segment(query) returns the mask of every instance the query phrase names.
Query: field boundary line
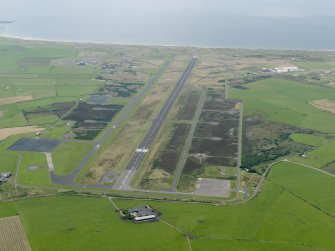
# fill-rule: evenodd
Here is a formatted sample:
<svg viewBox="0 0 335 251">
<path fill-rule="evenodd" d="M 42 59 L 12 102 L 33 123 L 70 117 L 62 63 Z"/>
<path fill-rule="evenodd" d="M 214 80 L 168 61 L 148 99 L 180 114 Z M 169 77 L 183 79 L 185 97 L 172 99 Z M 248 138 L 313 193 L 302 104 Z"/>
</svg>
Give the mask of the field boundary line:
<svg viewBox="0 0 335 251">
<path fill-rule="evenodd" d="M 189 250 L 192 251 L 194 251 L 192 249 L 191 242 L 189 236 L 190 235 L 187 235 L 187 239 L 189 247 Z"/>
<path fill-rule="evenodd" d="M 332 218 L 335 218 L 335 214 L 330 213 L 324 209 L 312 203 L 300 196 L 284 187 L 272 180 L 267 178 L 267 180 L 271 182 L 285 191 L 295 197 L 312 207 L 323 213 Z"/>
<path fill-rule="evenodd" d="M 284 241 L 266 240 L 260 239 L 256 239 L 238 238 L 226 238 L 220 237 L 202 236 L 193 236 L 198 239 L 217 240 L 236 241 L 254 242 L 257 243 L 264 243 L 283 244 L 287 244 L 291 245 L 307 247 L 311 247 L 317 250 L 324 251 L 324 249 L 319 248 L 311 244 L 303 243 L 292 242 L 288 241 L 289 242 Z"/>
<path fill-rule="evenodd" d="M 295 164 L 306 167 L 308 168 L 316 171 L 327 175 L 333 177 L 335 177 L 335 175 L 323 170 L 320 168 L 318 168 L 305 164 L 294 161 L 288 160 L 290 159 L 286 159 L 282 161 L 287 162 Z"/>
<path fill-rule="evenodd" d="M 115 203 L 112 198 L 113 197 L 107 197 L 111 203 L 112 203 L 116 210 L 120 211 L 120 209 Z"/>
<path fill-rule="evenodd" d="M 178 228 L 165 221 L 161 219 L 160 220 L 160 221 L 167 225 L 171 228 L 182 234 L 183 232 Z"/>
</svg>

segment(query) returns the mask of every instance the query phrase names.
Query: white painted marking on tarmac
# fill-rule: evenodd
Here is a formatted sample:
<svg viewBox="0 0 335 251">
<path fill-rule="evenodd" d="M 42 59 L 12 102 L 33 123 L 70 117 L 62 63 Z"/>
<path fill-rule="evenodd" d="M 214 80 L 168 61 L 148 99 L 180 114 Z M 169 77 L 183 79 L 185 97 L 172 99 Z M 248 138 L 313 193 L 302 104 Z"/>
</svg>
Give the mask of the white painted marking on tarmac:
<svg viewBox="0 0 335 251">
<path fill-rule="evenodd" d="M 127 180 L 132 170 L 128 170 L 127 174 L 122 182 L 121 188 L 123 188 L 124 187 Z"/>
<path fill-rule="evenodd" d="M 49 170 L 50 171 L 54 171 L 54 167 L 52 159 L 52 157 L 51 153 L 44 153 L 46 154 L 47 162 Z"/>
<path fill-rule="evenodd" d="M 136 152 L 141 153 L 147 153 L 149 150 L 145 148 L 138 148 L 136 151 Z"/>
</svg>

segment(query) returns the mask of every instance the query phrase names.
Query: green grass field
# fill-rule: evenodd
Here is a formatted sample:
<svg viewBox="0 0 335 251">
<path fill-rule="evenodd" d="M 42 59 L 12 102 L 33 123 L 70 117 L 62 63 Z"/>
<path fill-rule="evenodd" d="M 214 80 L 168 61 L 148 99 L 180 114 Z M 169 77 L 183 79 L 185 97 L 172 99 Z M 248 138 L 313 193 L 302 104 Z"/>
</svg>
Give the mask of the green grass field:
<svg viewBox="0 0 335 251">
<path fill-rule="evenodd" d="M 292 57 L 299 58 L 293 63 L 307 71 L 287 74 L 243 85 L 244 88 L 229 88 L 231 98 L 243 100 L 245 115 L 259 115 L 261 119 L 275 121 L 296 127 L 292 131 L 278 130 L 278 137 L 290 137 L 292 141 L 319 148 L 306 152 L 307 158 L 292 156 L 291 160 L 335 173 L 335 141 L 331 141 L 335 134 L 335 114 L 314 107 L 309 101 L 324 99 L 335 101 L 335 88 L 325 85 L 334 77 L 329 73 L 323 73 L 327 76 L 319 86 L 319 80 L 311 80 L 311 73 L 334 70 L 335 66 L 331 52 L 284 52 L 280 51 L 201 49 L 182 49 L 171 48 L 167 50 L 147 47 L 82 45 L 75 49 L 75 45 L 13 40 L 0 38 L 0 98 L 31 95 L 34 100 L 0 105 L 0 128 L 29 125 L 39 125 L 45 129 L 40 137 L 47 138 L 63 139 L 72 127 L 59 118 L 64 113 L 34 112 L 58 103 L 85 101 L 105 84 L 124 81 L 146 83 L 157 71 L 157 59 L 161 60 L 174 54 L 186 59 L 191 52 L 201 56 L 188 85 L 195 88 L 207 86 L 220 86 L 223 78 L 233 78 L 233 74 L 244 76 L 250 68 L 258 76 L 257 67 L 274 67 L 292 61 Z M 1 199 L 13 198 L 14 178 L 0 186 L 0 217 L 19 215 L 33 250 L 126 250 L 143 251 L 149 250 L 222 251 L 335 251 L 335 178 L 302 165 L 283 161 L 273 166 L 265 180 L 260 192 L 254 199 L 240 204 L 223 205 L 118 198 L 113 201 L 122 209 L 148 204 L 162 213 L 160 222 L 137 224 L 122 220 L 109 199 L 105 197 L 59 195 L 47 197 L 19 199 L 4 203 Z M 19 162 L 17 184 L 24 186 L 22 195 L 40 193 L 41 187 L 60 188 L 64 187 L 52 184 L 44 153 L 10 151 L 6 149 L 24 135 L 16 135 L 0 141 L 0 172 L 9 171 L 14 174 Z M 94 145 L 83 141 L 61 143 L 52 154 L 57 175 L 67 175 L 73 170 Z M 197 170 L 204 178 L 230 178 L 235 185 L 236 168 L 210 166 Z M 123 125 L 130 121 L 125 120 L 79 175 L 78 180 L 83 177 L 109 143 L 116 138 Z M 171 62 L 181 65 L 167 71 L 168 76 L 162 76 L 162 81 L 171 81 L 171 89 L 176 73 L 183 70 L 182 59 Z M 222 54 L 232 56 L 230 69 L 222 73 L 214 69 L 222 67 Z M 129 104 L 133 98 L 112 97 L 106 102 L 111 103 Z M 192 195 L 176 194 L 162 195 L 158 193 L 154 195 L 177 199 L 193 198 Z M 85 57 L 92 61 L 92 65 L 80 66 L 75 63 Z M 149 118 L 135 133 L 144 133 L 151 123 Z M 276 130 L 262 127 L 258 133 L 270 134 Z M 128 116 L 132 118 L 142 104 L 138 104 Z M 149 194 L 128 192 L 133 196 L 146 196 Z M 274 139 L 270 147 L 279 147 Z M 278 79 L 296 79 L 300 82 Z M 301 83 L 305 79 L 313 84 Z M 160 92 L 149 91 L 153 96 Z M 259 53 L 264 53 L 265 57 L 259 57 Z M 159 110 L 158 105 L 152 116 Z M 313 56 L 320 59 L 312 61 Z M 205 78 L 209 83 L 202 83 Z M 26 136 L 37 136 L 32 133 Z"/>
<path fill-rule="evenodd" d="M 81 67 L 74 64 L 66 66 L 62 65 L 52 65 L 52 60 L 62 60 L 65 58 L 73 60 L 78 57 L 79 51 L 73 47 L 67 46 L 57 46 L 46 44 L 41 44 L 25 46 L 21 45 L 19 41 L 1 39 L 0 64 L 1 68 L 0 77 L 0 98 L 31 95 L 34 100 L 15 104 L 0 105 L 0 128 L 17 126 L 51 124 L 58 119 L 54 116 L 33 116 L 27 120 L 23 114 L 23 109 L 31 109 L 59 102 L 74 101 L 93 93 L 104 83 L 95 79 L 96 75 L 100 69 L 93 66 Z"/>
<path fill-rule="evenodd" d="M 56 174 L 61 175 L 66 175 L 70 173 L 80 162 L 86 154 L 90 151 L 92 147 L 90 144 L 84 143 L 71 142 L 67 142 L 61 144 L 53 151 L 52 156 Z"/>
<path fill-rule="evenodd" d="M 17 180 L 18 184 L 24 185 L 39 186 L 49 186 L 51 185 L 51 181 L 48 168 L 46 157 L 43 153 L 25 152 L 21 153 L 22 157 L 22 161 L 19 170 Z M 41 168 L 34 170 L 30 170 L 27 168 L 32 166 L 37 166 Z"/>
<path fill-rule="evenodd" d="M 204 175 L 201 177 L 206 178 L 220 178 L 235 177 L 236 175 L 236 168 L 232 167 L 213 166 L 208 166 L 204 168 Z"/>
<path fill-rule="evenodd" d="M 335 67 L 335 62 L 333 61 L 300 61 L 296 61 L 297 66 L 300 68 L 307 70 L 316 70 L 314 69 L 321 70 L 327 70 L 334 69 Z"/>
<path fill-rule="evenodd" d="M 324 212 L 335 212 L 334 194 L 335 188 L 334 178 L 303 167 L 288 163 L 280 163 L 273 168 L 265 185 L 257 198 L 243 205 L 219 206 L 194 204 L 114 199 L 115 203 L 121 208 L 126 208 L 138 205 L 149 204 L 163 213 L 161 219 L 181 230 L 182 234 L 161 222 L 154 223 L 138 224 L 120 220 L 111 203 L 108 199 L 93 198 L 70 196 L 57 196 L 46 198 L 32 199 L 0 204 L 0 215 L 5 216 L 19 214 L 26 230 L 31 245 L 34 250 L 44 250 L 51 246 L 56 250 L 90 250 L 94 249 L 107 250 L 188 250 L 187 241 L 183 233 L 190 233 L 192 250 L 230 250 L 234 251 L 251 250 L 259 251 L 276 250 L 299 251 L 334 250 L 333 234 L 335 230 L 335 220 Z"/>
<path fill-rule="evenodd" d="M 219 251 L 225 250 L 234 251 L 285 251 L 314 251 L 319 250 L 312 247 L 300 245 L 298 244 L 280 243 L 268 241 L 263 241 L 255 242 L 247 240 L 242 240 L 216 239 L 212 240 L 208 239 L 196 239 L 192 241 L 192 250 L 195 251 L 206 251 L 204 250 Z"/>
<path fill-rule="evenodd" d="M 300 156 L 295 156 L 291 158 L 290 159 L 297 162 L 308 165 L 318 168 L 321 168 L 330 163 L 334 161 L 335 161 L 335 156 L 334 152 L 335 146 L 335 141 L 333 141 L 323 145 L 322 146 L 311 151 L 304 153 L 309 157 L 305 158 Z"/>
<path fill-rule="evenodd" d="M 15 173 L 18 157 L 19 156 L 7 154 L 0 154 L 0 164 L 1 162 L 0 169 L 0 173 L 3 172 L 11 172 L 13 174 Z"/>
<path fill-rule="evenodd" d="M 326 99 L 334 100 L 335 94 L 335 88 L 323 87 L 299 83 L 285 80 L 273 79 L 268 79 L 244 85 L 249 89 L 244 90 L 232 88 L 230 90 L 230 97 L 236 99 L 241 99 L 244 103 L 245 110 L 247 114 L 258 114 L 267 119 L 280 122 L 298 127 L 310 129 L 327 133 L 335 133 L 335 117 L 332 113 L 323 111 L 310 105 L 308 102 L 313 100 Z"/>
<path fill-rule="evenodd" d="M 52 197 L 44 199 L 37 199 L 22 201 L 15 203 L 16 210 L 9 204 L 1 204 L 0 207 L 4 209 L 2 215 L 6 215 L 19 213 L 33 250 L 76 250 L 187 250 L 187 244 L 186 239 L 173 229 L 161 222 L 149 224 L 134 224 L 130 222 L 120 220 L 118 213 L 114 211 L 113 204 L 106 199 L 72 197 Z"/>
<path fill-rule="evenodd" d="M 290 139 L 299 143 L 300 143 L 312 146 L 319 146 L 326 143 L 327 141 L 327 139 L 323 137 L 318 136 L 310 134 L 296 133 L 290 135 Z"/>
<path fill-rule="evenodd" d="M 335 178 L 319 172 L 313 170 L 297 164 L 286 162 L 281 162 L 274 167 L 269 176 L 269 179 L 273 182 L 283 187 L 288 191 L 293 194 L 326 211 L 332 214 L 335 214 Z"/>
</svg>

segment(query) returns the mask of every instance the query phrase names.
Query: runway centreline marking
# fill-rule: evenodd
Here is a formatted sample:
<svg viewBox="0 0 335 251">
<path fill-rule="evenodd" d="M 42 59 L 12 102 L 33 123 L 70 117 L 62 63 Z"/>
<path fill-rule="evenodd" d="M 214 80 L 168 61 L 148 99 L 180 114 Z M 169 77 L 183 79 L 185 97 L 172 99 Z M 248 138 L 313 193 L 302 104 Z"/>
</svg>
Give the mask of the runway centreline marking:
<svg viewBox="0 0 335 251">
<path fill-rule="evenodd" d="M 191 73 L 194 66 L 198 59 L 197 57 L 192 57 L 190 62 L 184 71 L 182 75 L 177 84 L 168 98 L 145 136 L 139 145 L 137 149 L 144 149 L 142 148 L 148 149 L 158 132 L 166 117 L 168 113 L 171 108 L 184 84 Z M 144 157 L 144 153 L 135 151 L 126 168 L 126 170 L 136 170 L 140 165 Z M 130 178 L 129 173 L 123 178 L 122 182 L 116 182 L 114 188 L 118 189 L 122 189 L 125 184 L 129 184 L 130 182 L 128 179 Z M 123 176 L 121 175 L 119 178 Z M 116 185 L 121 184 L 122 185 Z"/>
</svg>

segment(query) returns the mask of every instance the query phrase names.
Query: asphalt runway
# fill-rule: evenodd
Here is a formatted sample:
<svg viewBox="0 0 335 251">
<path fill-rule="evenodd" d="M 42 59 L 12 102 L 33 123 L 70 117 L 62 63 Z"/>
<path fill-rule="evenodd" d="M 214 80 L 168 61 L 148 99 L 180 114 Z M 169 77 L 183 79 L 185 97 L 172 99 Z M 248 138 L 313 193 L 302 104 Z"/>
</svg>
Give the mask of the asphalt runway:
<svg viewBox="0 0 335 251">
<path fill-rule="evenodd" d="M 130 183 L 141 163 L 145 155 L 145 151 L 149 149 L 150 145 L 154 139 L 157 134 L 167 115 L 178 95 L 181 89 L 190 75 L 192 70 L 198 59 L 197 57 L 192 57 L 191 61 L 183 73 L 177 84 L 162 108 L 160 112 L 154 121 L 152 125 L 138 147 L 139 151 L 136 151 L 133 155 L 126 168 L 121 174 L 117 180 L 113 188 L 122 190 L 130 188 Z"/>
<path fill-rule="evenodd" d="M 171 61 L 166 61 L 159 69 L 157 72 L 144 87 L 139 94 L 135 96 L 135 97 L 131 103 L 126 109 L 122 109 L 120 117 L 116 120 L 112 126 L 111 125 L 101 139 L 97 142 L 95 147 L 88 153 L 70 175 L 64 176 L 58 176 L 55 172 L 51 171 L 50 173 L 52 182 L 56 184 L 64 185 L 69 186 L 81 186 L 74 181 L 75 178 L 91 159 L 96 153 L 99 149 L 101 145 L 102 145 L 107 141 L 117 128 L 121 124 L 126 120 L 128 115 L 141 100 L 154 83 L 156 83 L 159 78 L 164 71 L 166 67 Z M 93 187 L 103 187 L 98 184 Z"/>
</svg>

